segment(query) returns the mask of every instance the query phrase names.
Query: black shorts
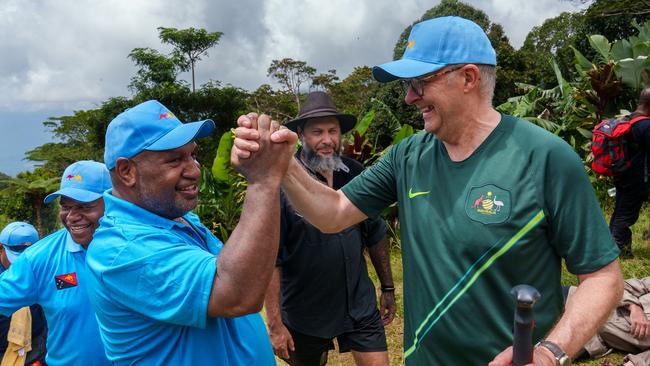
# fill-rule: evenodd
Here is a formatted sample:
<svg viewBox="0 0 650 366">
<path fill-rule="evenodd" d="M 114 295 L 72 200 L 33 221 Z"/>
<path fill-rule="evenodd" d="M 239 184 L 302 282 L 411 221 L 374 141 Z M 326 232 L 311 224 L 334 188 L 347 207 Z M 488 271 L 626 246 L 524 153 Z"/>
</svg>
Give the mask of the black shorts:
<svg viewBox="0 0 650 366">
<path fill-rule="evenodd" d="M 328 351 L 334 349 L 333 339 L 336 338 L 339 348 L 339 352 L 342 353 L 353 351 L 358 352 L 382 352 L 387 351 L 387 347 L 386 338 L 383 325 L 378 310 L 373 315 L 365 319 L 358 321 L 350 320 L 350 327 L 351 331 L 342 333 L 332 338 L 322 338 L 304 334 L 287 327 L 292 336 L 295 347 L 295 351 L 289 351 L 289 359 L 283 360 L 293 366 L 322 366 L 326 364 Z"/>
</svg>

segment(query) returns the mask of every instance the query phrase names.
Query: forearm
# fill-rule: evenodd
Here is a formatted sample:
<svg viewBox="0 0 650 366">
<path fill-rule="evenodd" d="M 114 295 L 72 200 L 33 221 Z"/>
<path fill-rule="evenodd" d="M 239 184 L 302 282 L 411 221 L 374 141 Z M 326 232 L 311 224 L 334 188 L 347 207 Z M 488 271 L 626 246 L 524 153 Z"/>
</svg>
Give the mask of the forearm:
<svg viewBox="0 0 650 366">
<path fill-rule="evenodd" d="M 623 291 L 623 283 L 618 261 L 614 261 L 605 267 L 591 274 L 579 276 L 580 284 L 565 306 L 565 311 L 563 315 L 546 339 L 560 346 L 572 358 L 588 340 L 597 332 L 599 328 L 606 320 L 621 298 Z"/>
<path fill-rule="evenodd" d="M 309 222 L 323 232 L 328 233 L 336 233 L 365 219 L 366 215 L 356 208 L 341 191 L 337 191 L 311 177 L 295 159 L 290 163 L 287 173 L 282 182 L 282 188 L 294 209 L 298 212 Z"/>
<path fill-rule="evenodd" d="M 275 264 L 279 241 L 279 218 L 280 214 L 279 189 L 278 185 L 250 184 L 247 190 L 239 222 L 217 259 L 217 268 L 211 297 L 209 314 L 213 316 L 218 315 L 235 316 L 260 311 L 264 298 Z"/>
<path fill-rule="evenodd" d="M 267 323 L 270 329 L 282 324 L 281 309 L 280 301 L 281 293 L 280 281 L 281 269 L 276 267 L 273 272 L 271 279 L 266 292 L 264 305 L 266 313 Z"/>
<path fill-rule="evenodd" d="M 394 287 L 394 285 L 390 263 L 390 257 L 387 237 L 385 235 L 381 240 L 374 245 L 368 248 L 368 252 L 372 263 L 382 287 Z"/>
</svg>

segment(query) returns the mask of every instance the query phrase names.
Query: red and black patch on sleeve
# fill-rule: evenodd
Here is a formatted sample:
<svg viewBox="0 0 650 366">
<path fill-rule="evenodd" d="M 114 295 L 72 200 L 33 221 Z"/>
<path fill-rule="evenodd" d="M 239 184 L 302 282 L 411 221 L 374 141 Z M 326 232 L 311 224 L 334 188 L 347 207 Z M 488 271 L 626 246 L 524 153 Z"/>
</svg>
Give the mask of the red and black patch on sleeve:
<svg viewBox="0 0 650 366">
<path fill-rule="evenodd" d="M 55 276 L 55 282 L 57 290 L 60 290 L 68 288 L 75 287 L 78 285 L 76 274 L 75 272 L 74 272 L 66 274 L 60 275 Z"/>
</svg>

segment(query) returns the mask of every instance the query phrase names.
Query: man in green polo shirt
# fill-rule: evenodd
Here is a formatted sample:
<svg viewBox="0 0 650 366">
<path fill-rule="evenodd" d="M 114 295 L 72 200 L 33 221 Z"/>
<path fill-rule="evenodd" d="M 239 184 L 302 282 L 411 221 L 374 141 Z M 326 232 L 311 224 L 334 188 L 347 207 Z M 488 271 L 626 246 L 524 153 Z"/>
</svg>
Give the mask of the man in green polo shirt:
<svg viewBox="0 0 650 366">
<path fill-rule="evenodd" d="M 535 365 L 569 365 L 570 359 L 605 320 L 622 295 L 622 279 L 617 259 L 618 253 L 580 159 L 566 143 L 552 134 L 525 121 L 499 113 L 492 106 L 495 77 L 496 56 L 488 38 L 478 25 L 460 17 L 441 17 L 421 22 L 412 28 L 407 48 L 402 59 L 374 67 L 373 75 L 380 82 L 402 80 L 406 88 L 405 102 L 421 110 L 425 130 L 395 146 L 378 162 L 338 191 L 316 183 L 293 161 L 281 185 L 297 211 L 323 232 L 336 232 L 367 217 L 376 216 L 388 205 L 398 201 L 404 272 L 404 355 L 406 365 L 477 365 L 506 366 L 512 363 L 512 321 L 514 302 L 509 290 L 522 282 L 536 287 L 543 295 L 535 307 L 536 325 L 533 336 L 535 342 L 542 341 L 534 352 Z M 257 131 L 252 130 L 254 118 L 239 118 L 232 164 L 237 164 L 256 148 Z M 580 281 L 576 297 L 563 308 L 560 280 L 562 259 Z M 269 138 L 278 143 L 293 137 L 288 130 L 280 130 Z"/>
</svg>

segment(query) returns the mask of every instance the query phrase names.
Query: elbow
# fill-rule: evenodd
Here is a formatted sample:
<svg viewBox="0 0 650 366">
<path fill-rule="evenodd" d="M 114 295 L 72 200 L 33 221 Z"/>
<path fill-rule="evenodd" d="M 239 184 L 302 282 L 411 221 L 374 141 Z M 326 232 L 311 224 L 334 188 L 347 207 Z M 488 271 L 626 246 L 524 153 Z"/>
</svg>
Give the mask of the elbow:
<svg viewBox="0 0 650 366">
<path fill-rule="evenodd" d="M 221 299 L 220 306 L 214 306 L 209 309 L 208 314 L 211 317 L 227 317 L 229 318 L 242 316 L 251 314 L 258 313 L 262 310 L 264 302 L 264 296 L 254 298 L 245 296 L 241 296 L 228 301 L 225 299 Z"/>
</svg>

